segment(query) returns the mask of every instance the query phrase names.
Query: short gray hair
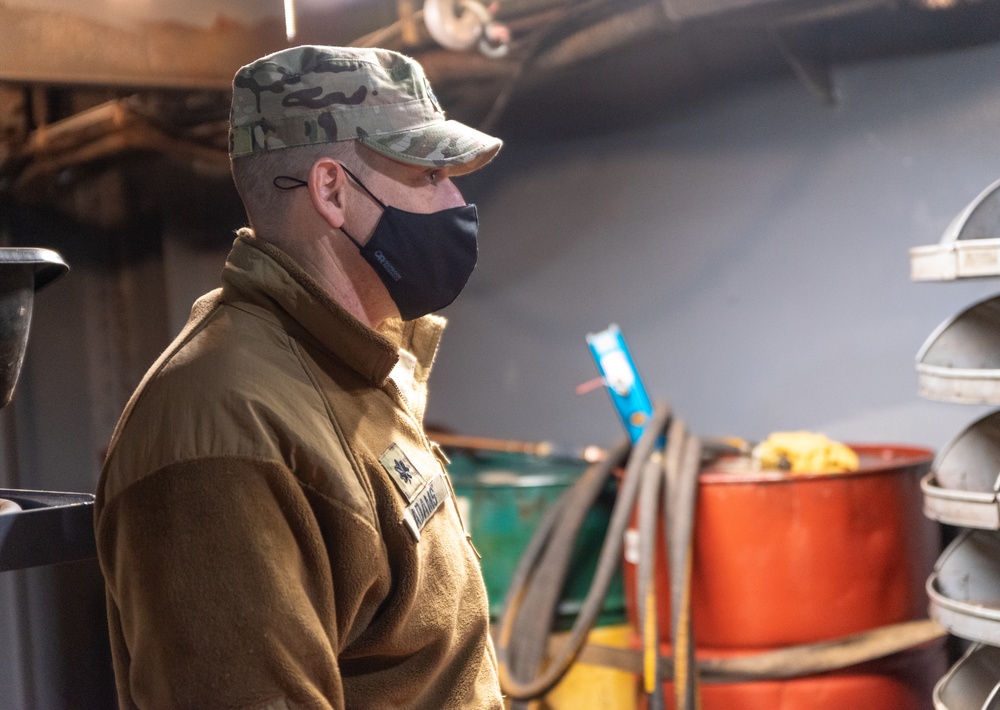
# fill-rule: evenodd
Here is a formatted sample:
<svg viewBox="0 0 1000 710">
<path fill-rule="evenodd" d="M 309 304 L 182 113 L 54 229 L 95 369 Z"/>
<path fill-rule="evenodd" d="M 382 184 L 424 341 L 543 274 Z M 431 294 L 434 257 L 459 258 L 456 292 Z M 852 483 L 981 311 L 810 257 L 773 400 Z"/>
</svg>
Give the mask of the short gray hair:
<svg viewBox="0 0 1000 710">
<path fill-rule="evenodd" d="M 362 177 L 370 171 L 364 161 L 358 159 L 357 151 L 361 147 L 353 140 L 344 142 L 302 146 L 256 153 L 231 159 L 231 168 L 237 190 L 243 202 L 251 225 L 258 234 L 278 236 L 287 225 L 289 201 L 285 192 L 274 185 L 274 179 L 281 174 L 306 181 L 312 165 L 324 156 L 348 163 L 349 169 Z"/>
</svg>

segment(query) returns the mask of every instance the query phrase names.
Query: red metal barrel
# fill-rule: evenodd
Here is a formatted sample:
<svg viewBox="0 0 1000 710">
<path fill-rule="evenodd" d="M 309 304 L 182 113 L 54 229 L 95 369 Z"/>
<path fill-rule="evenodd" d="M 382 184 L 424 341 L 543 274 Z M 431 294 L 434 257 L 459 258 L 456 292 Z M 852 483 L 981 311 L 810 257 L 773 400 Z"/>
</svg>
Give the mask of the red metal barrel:
<svg viewBox="0 0 1000 710">
<path fill-rule="evenodd" d="M 939 526 L 923 516 L 920 478 L 929 469 L 933 452 L 920 448 L 880 445 L 854 445 L 862 464 L 857 472 L 815 475 L 749 471 L 734 460 L 723 460 L 701 473 L 698 494 L 692 587 L 692 612 L 699 657 L 747 654 L 852 634 L 889 624 L 926 617 L 927 605 L 924 583 L 940 550 Z M 705 710 L 840 710 L 846 707 L 868 707 L 891 710 L 932 707 L 928 688 L 946 667 L 941 644 L 909 653 L 906 672 L 899 672 L 898 659 L 869 668 L 788 681 L 704 687 Z M 670 619 L 667 564 L 660 545 L 656 575 L 660 619 Z M 634 624 L 636 561 L 626 545 L 625 580 L 629 617 Z M 868 696 L 862 704 L 843 704 L 847 697 Z M 668 624 L 661 624 L 661 640 L 669 642 Z"/>
<path fill-rule="evenodd" d="M 933 688 L 938 679 L 948 671 L 943 638 L 933 642 L 881 659 L 838 671 L 817 675 L 778 680 L 724 684 L 701 684 L 702 710 L 933 710 Z M 730 657 L 743 654 L 727 650 L 699 648 L 697 657 L 705 659 Z M 673 710 L 673 692 L 671 683 L 664 685 L 668 710 Z M 641 698 L 637 705 L 640 710 L 644 710 L 644 703 Z M 638 648 L 637 637 L 633 647 Z"/>
</svg>

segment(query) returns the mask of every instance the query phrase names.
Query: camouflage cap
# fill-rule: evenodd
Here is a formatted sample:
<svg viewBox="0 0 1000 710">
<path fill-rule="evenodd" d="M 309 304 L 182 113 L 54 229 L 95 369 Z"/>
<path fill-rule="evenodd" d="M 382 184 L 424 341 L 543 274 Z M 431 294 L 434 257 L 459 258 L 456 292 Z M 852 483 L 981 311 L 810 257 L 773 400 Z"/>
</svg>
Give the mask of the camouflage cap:
<svg viewBox="0 0 1000 710">
<path fill-rule="evenodd" d="M 502 141 L 456 121 L 446 119 L 418 62 L 397 52 L 382 49 L 317 46 L 301 46 L 272 53 L 241 68 L 234 77 L 229 150 L 233 158 L 282 148 L 356 139 L 376 151 L 401 162 L 428 167 L 452 166 L 455 174 L 469 173 L 490 161 L 500 149 Z"/>
</svg>

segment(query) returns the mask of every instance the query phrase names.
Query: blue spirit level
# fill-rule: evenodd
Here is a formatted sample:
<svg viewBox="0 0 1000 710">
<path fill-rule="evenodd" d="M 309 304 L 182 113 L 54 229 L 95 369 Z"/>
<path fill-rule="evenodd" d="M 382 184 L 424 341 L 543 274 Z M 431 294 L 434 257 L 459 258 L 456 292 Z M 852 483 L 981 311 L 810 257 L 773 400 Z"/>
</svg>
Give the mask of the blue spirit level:
<svg viewBox="0 0 1000 710">
<path fill-rule="evenodd" d="M 637 442 L 645 425 L 652 415 L 653 407 L 636 369 L 623 337 L 617 325 L 611 324 L 606 330 L 586 335 L 591 352 L 614 405 L 633 444 Z"/>
</svg>

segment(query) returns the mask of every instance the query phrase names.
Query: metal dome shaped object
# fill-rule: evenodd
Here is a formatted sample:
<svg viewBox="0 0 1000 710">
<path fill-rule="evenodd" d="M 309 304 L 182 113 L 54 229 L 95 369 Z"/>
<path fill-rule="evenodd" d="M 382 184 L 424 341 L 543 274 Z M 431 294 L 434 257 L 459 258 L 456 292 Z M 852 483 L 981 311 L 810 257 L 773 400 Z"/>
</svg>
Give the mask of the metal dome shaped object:
<svg viewBox="0 0 1000 710">
<path fill-rule="evenodd" d="M 38 291 L 56 280 L 68 272 L 69 267 L 58 253 L 50 249 L 38 248 L 0 248 L 0 269 L 6 269 L 10 266 L 31 272 L 34 276 L 34 290 Z"/>
<path fill-rule="evenodd" d="M 941 324 L 927 339 L 916 356 L 916 367 L 919 379 L 919 395 L 929 399 L 959 403 L 1000 404 L 1000 296 L 994 296 L 976 303 Z"/>
<path fill-rule="evenodd" d="M 962 638 L 1000 647 L 1000 531 L 966 530 L 947 547 L 936 563 L 933 574 L 927 579 L 926 590 L 930 600 L 930 615 L 953 634 Z"/>
<path fill-rule="evenodd" d="M 48 285 L 68 271 L 68 267 L 57 252 L 46 249 L 24 248 L 0 248 L 0 409 L 11 401 L 21 369 L 29 335 L 35 292 Z"/>
<path fill-rule="evenodd" d="M 921 481 L 924 498 L 924 510 L 928 517 L 948 524 L 985 529 L 1000 529 L 1000 419 L 1000 411 L 995 411 L 972 423 L 949 443 L 936 457 L 929 473 Z"/>
<path fill-rule="evenodd" d="M 933 700 L 936 710 L 1000 710 L 1000 648 L 975 644 L 964 655 L 935 686 L 933 693 Z"/>
<path fill-rule="evenodd" d="M 1000 275 L 1000 179 L 988 187 L 952 220 L 938 244 L 910 248 L 911 278 L 916 281 L 939 281 Z"/>
</svg>

